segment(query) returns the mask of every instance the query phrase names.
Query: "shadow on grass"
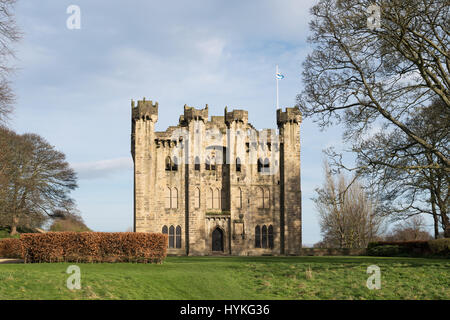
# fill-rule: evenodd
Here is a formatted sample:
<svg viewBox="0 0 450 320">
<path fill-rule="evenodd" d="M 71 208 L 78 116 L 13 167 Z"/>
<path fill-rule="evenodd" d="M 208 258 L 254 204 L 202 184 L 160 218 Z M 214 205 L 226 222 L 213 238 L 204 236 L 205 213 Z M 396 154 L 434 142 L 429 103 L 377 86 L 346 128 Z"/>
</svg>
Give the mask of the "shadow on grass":
<svg viewBox="0 0 450 320">
<path fill-rule="evenodd" d="M 274 264 L 279 263 L 308 264 L 313 264 L 317 265 L 324 264 L 351 264 L 358 265 L 362 263 L 367 264 L 377 264 L 392 265 L 400 263 L 418 267 L 437 263 L 450 262 L 450 260 L 446 259 L 415 258 L 409 257 L 384 257 L 362 256 L 274 256 L 248 257 L 238 256 L 218 257 L 205 256 L 201 257 L 170 257 L 166 258 L 166 263 L 172 263 L 176 264 L 185 263 L 199 263 L 203 262 L 208 263 L 215 263 L 219 264 L 232 262 L 239 263 Z"/>
</svg>

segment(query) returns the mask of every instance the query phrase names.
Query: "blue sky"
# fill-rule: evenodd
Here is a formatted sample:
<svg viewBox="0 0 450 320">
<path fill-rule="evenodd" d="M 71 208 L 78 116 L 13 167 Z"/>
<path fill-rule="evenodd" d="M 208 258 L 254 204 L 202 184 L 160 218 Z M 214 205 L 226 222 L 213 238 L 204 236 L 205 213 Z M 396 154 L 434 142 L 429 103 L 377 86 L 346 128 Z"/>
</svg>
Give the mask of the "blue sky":
<svg viewBox="0 0 450 320">
<path fill-rule="evenodd" d="M 65 153 L 69 162 L 78 171 L 79 187 L 73 195 L 88 226 L 97 231 L 124 231 L 131 227 L 133 217 L 132 162 L 130 154 L 130 100 L 145 98 L 159 102 L 159 119 L 155 129 L 162 130 L 176 124 L 185 104 L 198 107 L 209 105 L 210 115 L 223 115 L 224 106 L 249 110 L 249 121 L 257 128 L 276 128 L 275 69 L 276 63 L 285 77 L 280 83 L 280 107 L 294 106 L 296 94 L 302 90 L 301 74 L 303 61 L 310 49 L 306 41 L 308 33 L 309 7 L 316 1 L 263 1 L 99 1 L 31 1 L 19 0 L 16 10 L 18 23 L 25 35 L 16 48 L 17 58 L 14 63 L 18 68 L 14 81 L 17 102 L 10 126 L 21 133 L 34 132 L 43 136 L 59 150 Z M 301 128 L 302 153 L 301 158 L 303 201 L 303 243 L 310 244 L 320 241 L 320 232 L 314 205 L 310 199 L 323 180 L 322 163 L 323 157 L 322 150 L 329 146 L 341 147 L 341 130 L 335 127 L 322 133 L 310 119 L 305 119 Z M 81 8 L 81 30 L 70 30 L 66 27 L 67 7 L 73 3 Z"/>
</svg>

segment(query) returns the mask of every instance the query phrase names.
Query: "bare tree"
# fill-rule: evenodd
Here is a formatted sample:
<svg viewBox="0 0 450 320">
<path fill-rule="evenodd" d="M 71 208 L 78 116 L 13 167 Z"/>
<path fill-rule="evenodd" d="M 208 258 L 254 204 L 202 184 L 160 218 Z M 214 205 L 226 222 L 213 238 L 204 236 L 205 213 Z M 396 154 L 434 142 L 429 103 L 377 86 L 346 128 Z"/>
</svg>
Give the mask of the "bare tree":
<svg viewBox="0 0 450 320">
<path fill-rule="evenodd" d="M 408 219 L 402 223 L 396 224 L 393 229 L 385 238 L 386 241 L 403 241 L 424 240 L 428 240 L 432 239 L 431 235 L 425 229 L 426 225 L 423 217 L 419 216 L 413 216 L 412 218 Z"/>
<path fill-rule="evenodd" d="M 422 148 L 412 139 L 397 129 L 389 131 L 383 130 L 353 145 L 353 151 L 357 152 L 358 173 L 366 178 L 377 192 L 381 211 L 395 220 L 423 214 L 428 214 L 433 217 L 435 238 L 438 237 L 440 229 L 444 231 L 445 237 L 450 237 L 450 218 L 448 210 L 448 206 L 450 199 L 450 173 L 441 166 L 435 166 L 436 163 L 440 163 L 440 159 L 430 151 Z M 427 143 L 435 148 L 443 150 L 447 156 L 450 152 L 450 134 L 448 128 L 450 121 L 450 108 L 444 105 L 440 99 L 436 99 L 430 106 L 418 109 L 416 113 L 405 121 L 408 126 L 425 137 Z"/>
<path fill-rule="evenodd" d="M 326 162 L 324 168 L 326 175 L 325 183 L 322 188 L 316 189 L 317 197 L 313 199 L 319 212 L 321 232 L 323 237 L 322 242 L 329 246 L 343 248 L 362 248 L 367 246 L 368 242 L 372 241 L 380 236 L 382 225 L 382 220 L 376 213 L 376 206 L 373 200 L 369 198 L 358 181 L 350 183 L 342 173 L 336 177 L 332 175 Z"/>
<path fill-rule="evenodd" d="M 450 159 L 442 148 L 431 145 L 424 136 L 407 125 L 405 121 L 418 108 L 428 104 L 433 97 L 442 101 L 446 108 L 450 108 L 450 57 L 449 42 L 450 8 L 448 0 L 409 0 L 373 1 L 381 10 L 380 28 L 368 28 L 368 8 L 371 3 L 361 0 L 321 0 L 311 10 L 313 19 L 309 25 L 313 35 L 308 39 L 315 48 L 304 63 L 303 80 L 305 84 L 305 90 L 298 95 L 298 103 L 305 117 L 313 117 L 322 128 L 335 123 L 343 123 L 346 127 L 344 138 L 347 142 L 358 140 L 375 125 L 381 125 L 384 129 L 397 128 L 420 148 L 435 156 L 434 167 L 442 167 L 448 171 L 450 167 Z"/>
<path fill-rule="evenodd" d="M 14 101 L 14 95 L 10 85 L 10 81 L 9 78 L 13 70 L 13 68 L 9 66 L 8 61 L 11 57 L 14 57 L 14 52 L 12 48 L 12 44 L 18 41 L 21 37 L 21 33 L 17 27 L 13 11 L 16 1 L 17 0 L 0 0 L 0 122 L 4 123 L 12 109 L 12 104 Z"/>
<path fill-rule="evenodd" d="M 11 226 L 11 234 L 16 234 L 18 226 L 32 222 L 35 224 L 42 223 L 44 219 L 52 215 L 57 210 L 71 206 L 73 202 L 69 196 L 70 191 L 76 188 L 76 175 L 65 160 L 65 155 L 58 151 L 40 136 L 33 134 L 18 135 L 13 132 L 2 128 L 0 132 L 0 145 L 3 149 L 0 159 L 0 214 L 4 224 Z"/>
</svg>

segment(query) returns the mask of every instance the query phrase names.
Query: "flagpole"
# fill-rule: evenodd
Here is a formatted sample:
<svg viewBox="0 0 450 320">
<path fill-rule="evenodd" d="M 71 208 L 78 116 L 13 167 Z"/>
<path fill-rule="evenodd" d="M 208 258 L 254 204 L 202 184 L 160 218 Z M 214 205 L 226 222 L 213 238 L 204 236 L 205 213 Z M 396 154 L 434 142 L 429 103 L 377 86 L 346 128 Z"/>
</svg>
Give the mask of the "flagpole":
<svg viewBox="0 0 450 320">
<path fill-rule="evenodd" d="M 278 111 L 279 107 L 279 98 L 278 81 L 279 81 L 278 76 L 278 65 L 276 65 L 276 107 Z"/>
</svg>

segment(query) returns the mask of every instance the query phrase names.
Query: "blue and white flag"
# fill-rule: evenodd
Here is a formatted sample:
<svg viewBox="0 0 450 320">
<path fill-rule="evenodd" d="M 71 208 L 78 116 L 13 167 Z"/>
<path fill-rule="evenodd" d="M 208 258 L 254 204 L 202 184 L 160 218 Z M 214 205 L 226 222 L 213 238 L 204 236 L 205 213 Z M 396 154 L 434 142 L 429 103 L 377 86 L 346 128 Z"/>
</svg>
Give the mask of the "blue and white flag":
<svg viewBox="0 0 450 320">
<path fill-rule="evenodd" d="M 282 74 L 278 72 L 277 74 L 276 72 L 276 79 L 279 80 L 283 79 L 284 78 L 284 74 L 283 76 Z"/>
</svg>

